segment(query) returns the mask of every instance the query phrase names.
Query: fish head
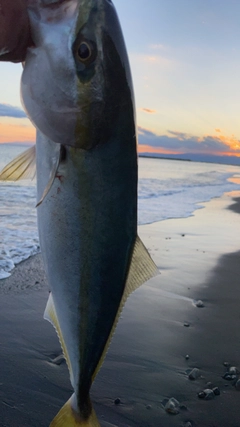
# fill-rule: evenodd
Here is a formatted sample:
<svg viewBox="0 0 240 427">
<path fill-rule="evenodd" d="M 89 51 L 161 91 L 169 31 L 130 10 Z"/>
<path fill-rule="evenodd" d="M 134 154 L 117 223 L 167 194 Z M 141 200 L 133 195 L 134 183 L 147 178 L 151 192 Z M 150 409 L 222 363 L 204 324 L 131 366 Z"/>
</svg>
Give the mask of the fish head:
<svg viewBox="0 0 240 427">
<path fill-rule="evenodd" d="M 134 107 L 131 74 L 125 45 L 121 29 L 115 9 L 111 0 L 37 0 L 33 0 L 29 10 L 32 33 L 34 38 L 34 47 L 29 49 L 22 77 L 21 88 L 22 100 L 26 111 L 35 126 L 47 137 L 57 143 L 83 149 L 90 149 L 108 141 L 113 133 L 120 116 L 129 112 L 134 116 Z"/>
</svg>

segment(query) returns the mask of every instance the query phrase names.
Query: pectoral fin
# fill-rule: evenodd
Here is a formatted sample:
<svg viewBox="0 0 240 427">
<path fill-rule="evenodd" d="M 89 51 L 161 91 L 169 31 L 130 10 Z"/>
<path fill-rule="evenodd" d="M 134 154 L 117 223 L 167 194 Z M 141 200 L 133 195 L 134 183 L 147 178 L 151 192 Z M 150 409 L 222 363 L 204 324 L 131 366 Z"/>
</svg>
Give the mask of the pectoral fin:
<svg viewBox="0 0 240 427">
<path fill-rule="evenodd" d="M 33 179 L 36 174 L 36 147 L 35 145 L 30 148 L 22 153 L 5 166 L 5 168 L 1 171 L 0 176 L 0 181 L 16 181 L 22 179 Z"/>
<path fill-rule="evenodd" d="M 61 155 L 61 145 L 59 144 L 55 146 L 58 151 L 56 157 L 55 159 L 54 157 L 54 161 L 50 176 L 47 184 L 40 199 L 37 204 L 36 207 L 40 206 L 40 205 L 43 201 L 49 192 L 54 182 L 55 178 L 57 174 L 58 168 L 60 163 Z"/>
<path fill-rule="evenodd" d="M 92 378 L 93 382 L 104 360 L 117 325 L 120 316 L 128 297 L 133 292 L 148 280 L 158 275 L 159 271 L 156 265 L 152 259 L 148 251 L 143 243 L 139 237 L 137 236 L 134 247 L 131 261 L 127 277 L 125 288 L 113 326 L 107 342 L 100 360 Z"/>
<path fill-rule="evenodd" d="M 68 367 L 70 375 L 70 379 L 72 386 L 73 384 L 73 374 L 71 364 L 66 345 L 64 341 L 61 329 L 59 323 L 54 303 L 52 296 L 52 292 L 51 294 L 50 292 L 48 301 L 45 310 L 44 315 L 44 319 L 49 321 L 54 327 L 57 333 L 60 342 L 64 357 L 65 357 Z"/>
</svg>

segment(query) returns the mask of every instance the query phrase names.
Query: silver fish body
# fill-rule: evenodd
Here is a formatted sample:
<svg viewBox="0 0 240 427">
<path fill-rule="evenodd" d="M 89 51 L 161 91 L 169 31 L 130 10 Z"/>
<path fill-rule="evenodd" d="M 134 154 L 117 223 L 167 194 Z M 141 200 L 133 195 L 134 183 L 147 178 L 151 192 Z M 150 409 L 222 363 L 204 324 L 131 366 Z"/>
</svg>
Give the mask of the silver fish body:
<svg viewBox="0 0 240 427">
<path fill-rule="evenodd" d="M 122 149 L 122 139 L 114 139 L 92 151 L 70 148 L 66 148 L 64 160 L 60 164 L 56 178 L 50 191 L 38 209 L 38 222 L 40 243 L 55 308 L 68 353 L 71 366 L 73 387 L 76 392 L 79 405 L 85 406 L 84 397 L 88 398 L 91 382 L 111 331 L 123 294 L 132 253 L 137 233 L 136 227 L 137 197 L 136 190 L 137 174 L 136 151 L 133 146 L 134 140 L 129 142 L 124 156 Z M 40 196 L 47 182 L 46 178 L 51 171 L 51 158 L 57 145 L 39 134 L 37 142 L 37 175 L 38 195 Z"/>
</svg>

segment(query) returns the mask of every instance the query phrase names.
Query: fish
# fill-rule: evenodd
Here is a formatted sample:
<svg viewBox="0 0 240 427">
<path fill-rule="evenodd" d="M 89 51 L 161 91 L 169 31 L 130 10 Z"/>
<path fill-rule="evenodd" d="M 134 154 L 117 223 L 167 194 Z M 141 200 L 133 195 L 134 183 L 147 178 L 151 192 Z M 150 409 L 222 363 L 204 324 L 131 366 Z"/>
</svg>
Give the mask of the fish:
<svg viewBox="0 0 240 427">
<path fill-rule="evenodd" d="M 0 179 L 21 179 L 30 168 L 30 175 L 34 174 L 34 155 L 37 173 L 37 193 L 38 201 L 37 214 L 40 245 L 50 292 L 44 316 L 55 327 L 68 367 L 74 393 L 51 422 L 50 427 L 100 427 L 90 396 L 91 386 L 103 362 L 125 303 L 130 294 L 152 277 L 160 273 L 137 232 L 137 191 L 138 175 L 136 118 L 133 85 L 127 52 L 116 10 L 111 0 L 35 0 L 29 8 L 29 14 L 34 47 L 28 48 L 21 83 L 21 93 L 26 112 L 37 129 L 36 149 L 31 148 L 3 169 Z"/>
</svg>

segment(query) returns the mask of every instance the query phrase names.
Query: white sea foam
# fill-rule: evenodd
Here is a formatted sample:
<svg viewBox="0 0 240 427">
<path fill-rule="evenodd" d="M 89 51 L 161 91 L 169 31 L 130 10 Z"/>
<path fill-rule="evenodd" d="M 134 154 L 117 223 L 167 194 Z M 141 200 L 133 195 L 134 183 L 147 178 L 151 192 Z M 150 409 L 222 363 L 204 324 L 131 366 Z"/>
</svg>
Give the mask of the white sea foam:
<svg viewBox="0 0 240 427">
<path fill-rule="evenodd" d="M 195 210 L 201 208 L 201 202 L 206 202 L 216 197 L 220 197 L 223 193 L 240 189 L 240 185 L 229 181 L 228 179 L 234 176 L 239 175 L 240 171 L 239 167 L 235 166 L 201 163 L 178 161 L 155 159 L 140 159 L 140 166 L 138 199 L 138 220 L 139 224 L 145 224 L 171 218 L 189 217 Z"/>
<path fill-rule="evenodd" d="M 240 185 L 229 182 L 228 178 L 239 174 L 240 168 L 233 166 L 166 160 L 139 158 L 139 224 L 145 224 L 170 218 L 191 216 L 198 207 L 202 207 L 197 204 L 220 196 L 225 192 L 240 189 Z M 8 277 L 15 265 L 39 251 L 36 212 L 36 193 L 35 182 L 26 181 L 14 183 L 0 183 L 0 279 Z M 0 169 L 27 147 L 7 145 L 0 145 Z"/>
</svg>

